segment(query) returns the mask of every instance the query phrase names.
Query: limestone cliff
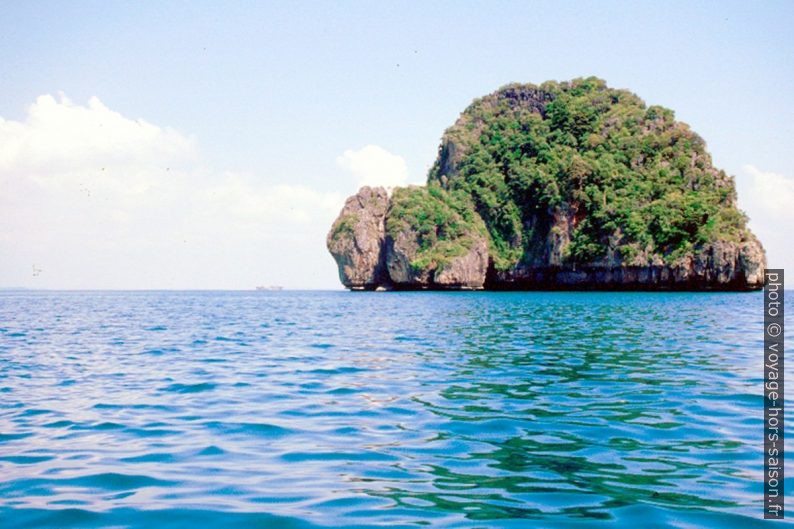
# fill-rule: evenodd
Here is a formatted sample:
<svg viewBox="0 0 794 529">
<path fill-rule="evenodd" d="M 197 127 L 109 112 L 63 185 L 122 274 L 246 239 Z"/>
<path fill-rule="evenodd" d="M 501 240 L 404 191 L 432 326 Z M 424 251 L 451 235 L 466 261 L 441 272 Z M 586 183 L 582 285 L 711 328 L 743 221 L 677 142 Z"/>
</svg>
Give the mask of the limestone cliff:
<svg viewBox="0 0 794 529">
<path fill-rule="evenodd" d="M 388 194 L 384 188 L 362 187 L 358 193 L 348 198 L 339 216 L 332 226 L 327 238 L 327 246 L 338 265 L 340 280 L 345 287 L 358 290 L 374 289 L 387 283 L 389 279 L 385 267 L 385 254 L 383 250 L 385 239 L 385 219 L 389 201 Z"/>
<path fill-rule="evenodd" d="M 447 288 L 528 289 L 639 289 L 736 290 L 761 288 L 766 261 L 762 245 L 747 227 L 745 215 L 738 209 L 733 178 L 713 166 L 704 141 L 685 124 L 675 120 L 672 110 L 646 104 L 630 91 L 612 89 L 597 78 L 538 85 L 510 85 L 473 102 L 443 135 L 437 159 L 429 174 L 427 187 L 397 188 L 390 199 L 384 190 L 364 188 L 348 201 L 329 234 L 328 247 L 339 265 L 341 282 L 350 288 L 442 289 Z"/>
<path fill-rule="evenodd" d="M 387 236 L 385 250 L 388 274 L 395 288 L 479 289 L 484 286 L 488 264 L 487 235 L 484 224 L 465 195 L 453 195 L 435 186 L 395 189 L 386 219 Z"/>
<path fill-rule="evenodd" d="M 457 200 L 438 188 L 414 187 L 397 189 L 390 201 L 385 189 L 364 187 L 358 193 L 349 198 L 328 234 L 327 245 L 339 268 L 340 279 L 346 287 L 358 290 L 370 290 L 379 287 L 394 289 L 480 289 L 484 286 L 488 264 L 487 235 L 484 225 L 467 200 Z"/>
</svg>

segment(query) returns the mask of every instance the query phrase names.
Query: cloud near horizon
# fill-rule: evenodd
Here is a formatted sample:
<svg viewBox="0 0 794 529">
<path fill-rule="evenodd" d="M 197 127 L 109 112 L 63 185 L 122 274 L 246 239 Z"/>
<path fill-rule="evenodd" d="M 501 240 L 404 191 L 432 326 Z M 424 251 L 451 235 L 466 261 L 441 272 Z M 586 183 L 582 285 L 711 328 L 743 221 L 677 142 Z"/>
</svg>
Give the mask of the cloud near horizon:
<svg viewBox="0 0 794 529">
<path fill-rule="evenodd" d="M 345 150 L 343 154 L 337 157 L 336 161 L 339 166 L 351 172 L 357 179 L 358 187 L 365 186 L 382 186 L 388 188 L 409 185 L 409 172 L 406 162 L 401 156 L 393 154 L 380 146 L 370 144 L 356 150 L 352 149 Z"/>
<path fill-rule="evenodd" d="M 325 232 L 344 201 L 340 193 L 322 193 L 304 185 L 270 184 L 249 176 L 215 171 L 203 165 L 196 140 L 175 130 L 122 116 L 93 96 L 86 105 L 75 104 L 66 97 L 38 96 L 22 121 L 0 120 L 0 252 L 5 256 L 0 265 L 0 285 L 51 288 L 248 288 L 261 283 L 278 283 L 287 286 L 318 286 L 312 264 L 324 253 Z M 314 250 L 303 270 L 282 260 L 286 252 L 306 253 L 309 244 Z"/>
<path fill-rule="evenodd" d="M 749 216 L 749 226 L 763 243 L 767 253 L 768 267 L 774 268 L 794 269 L 794 248 L 790 243 L 790 231 L 794 223 L 794 179 L 774 172 L 764 171 L 748 163 L 742 167 L 747 179 L 737 179 L 737 189 L 739 200 L 739 205 Z"/>
</svg>

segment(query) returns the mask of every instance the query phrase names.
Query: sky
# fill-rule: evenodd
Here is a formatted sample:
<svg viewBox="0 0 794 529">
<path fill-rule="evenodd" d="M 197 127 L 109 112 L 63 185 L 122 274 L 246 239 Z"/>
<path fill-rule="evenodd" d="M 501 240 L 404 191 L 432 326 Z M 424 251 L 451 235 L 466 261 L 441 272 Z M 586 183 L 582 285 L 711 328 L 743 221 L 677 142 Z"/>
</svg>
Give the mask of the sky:
<svg viewBox="0 0 794 529">
<path fill-rule="evenodd" d="M 0 287 L 75 289 L 250 289 L 258 285 L 327 289 L 341 288 L 334 261 L 325 249 L 325 235 L 347 196 L 364 184 L 401 185 L 424 182 L 444 132 L 472 100 L 511 82 L 540 82 L 596 75 L 613 87 L 630 89 L 649 103 L 669 107 L 705 139 L 716 166 L 735 176 L 741 206 L 766 249 L 769 267 L 794 269 L 794 41 L 794 2 L 564 2 L 417 2 L 53 2 L 33 1 L 6 3 L 0 22 Z"/>
</svg>

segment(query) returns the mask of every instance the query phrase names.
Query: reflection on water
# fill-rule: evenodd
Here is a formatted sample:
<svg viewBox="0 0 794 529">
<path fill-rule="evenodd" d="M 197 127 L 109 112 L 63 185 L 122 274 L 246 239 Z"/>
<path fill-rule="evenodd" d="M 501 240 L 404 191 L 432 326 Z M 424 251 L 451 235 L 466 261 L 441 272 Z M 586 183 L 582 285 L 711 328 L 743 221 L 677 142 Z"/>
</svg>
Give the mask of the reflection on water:
<svg viewBox="0 0 794 529">
<path fill-rule="evenodd" d="M 10 292 L 0 294 L 0 513 L 4 527 L 96 526 L 161 527 L 308 527 L 329 526 L 554 527 L 608 525 L 653 527 L 750 526 L 762 523 L 761 294 L 613 293 L 276 293 L 114 292 L 80 293 Z"/>
</svg>

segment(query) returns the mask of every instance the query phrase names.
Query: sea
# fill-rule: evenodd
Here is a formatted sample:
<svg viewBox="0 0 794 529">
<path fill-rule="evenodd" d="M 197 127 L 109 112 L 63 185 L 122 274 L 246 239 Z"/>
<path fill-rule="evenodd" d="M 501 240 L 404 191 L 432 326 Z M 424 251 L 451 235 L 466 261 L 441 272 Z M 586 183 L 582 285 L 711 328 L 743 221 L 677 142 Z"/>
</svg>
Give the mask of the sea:
<svg viewBox="0 0 794 529">
<path fill-rule="evenodd" d="M 767 527 L 763 517 L 763 293 L 531 292 L 149 291 L 0 291 L 0 528 L 252 528 L 398 527 L 402 528 Z M 790 477 L 784 487 L 794 495 Z"/>
</svg>

